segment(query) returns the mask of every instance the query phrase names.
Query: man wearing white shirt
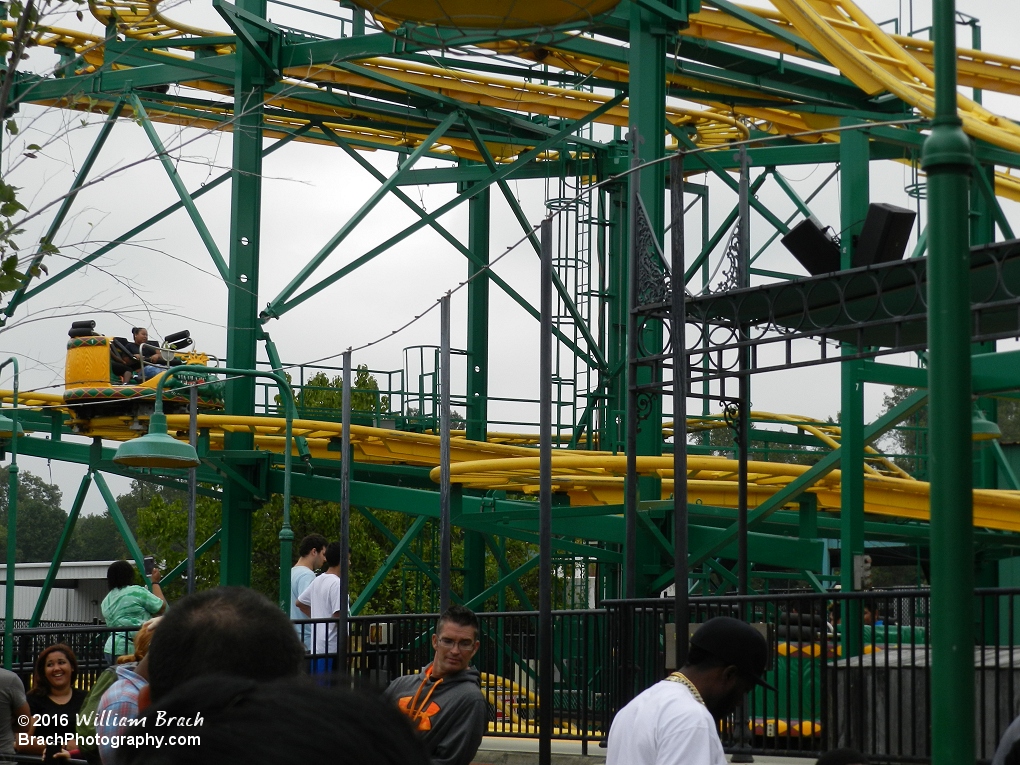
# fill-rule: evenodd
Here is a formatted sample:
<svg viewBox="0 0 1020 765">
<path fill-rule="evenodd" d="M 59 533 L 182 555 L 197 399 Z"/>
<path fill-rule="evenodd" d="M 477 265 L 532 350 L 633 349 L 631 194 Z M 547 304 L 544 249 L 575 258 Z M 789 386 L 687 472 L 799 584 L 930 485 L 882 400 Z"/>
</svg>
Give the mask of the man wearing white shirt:
<svg viewBox="0 0 1020 765">
<path fill-rule="evenodd" d="M 340 577 L 341 557 L 341 542 L 332 542 L 326 547 L 325 558 L 327 567 L 298 598 L 297 603 L 299 610 L 307 616 L 314 619 L 338 618 L 346 605 L 341 603 L 341 581 Z M 332 656 L 337 652 L 337 624 L 334 622 L 327 625 L 321 624 L 312 625 L 314 629 L 314 653 L 320 655 L 314 663 L 313 674 L 329 674 L 332 670 Z"/>
<path fill-rule="evenodd" d="M 642 692 L 616 714 L 610 730 L 606 765 L 727 765 L 718 732 L 718 723 L 736 708 L 746 693 L 756 685 L 773 688 L 761 679 L 768 662 L 768 646 L 763 636 L 747 623 L 727 617 L 717 617 L 704 623 L 692 637 L 688 660 L 682 669 Z"/>
<path fill-rule="evenodd" d="M 291 573 L 291 598 L 290 615 L 291 619 L 300 619 L 305 617 L 298 604 L 298 598 L 311 584 L 315 578 L 315 571 L 325 563 L 325 552 L 328 542 L 321 534 L 309 534 L 302 539 L 299 546 L 299 558 Z M 295 624 L 296 632 L 308 651 L 312 651 L 312 625 L 304 624 Z"/>
</svg>

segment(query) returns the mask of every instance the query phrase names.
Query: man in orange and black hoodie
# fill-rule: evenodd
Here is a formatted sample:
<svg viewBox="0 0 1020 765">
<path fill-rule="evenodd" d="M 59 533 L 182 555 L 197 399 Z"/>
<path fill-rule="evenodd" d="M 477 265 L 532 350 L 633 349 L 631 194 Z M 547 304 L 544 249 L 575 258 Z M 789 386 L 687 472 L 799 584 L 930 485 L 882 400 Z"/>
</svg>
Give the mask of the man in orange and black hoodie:
<svg viewBox="0 0 1020 765">
<path fill-rule="evenodd" d="M 469 765 L 480 746 L 487 722 L 487 704 L 481 692 L 479 671 L 469 665 L 479 646 L 479 624 L 474 612 L 462 606 L 453 605 L 440 616 L 432 642 L 435 653 L 433 662 L 417 674 L 396 678 L 386 689 L 385 696 L 410 718 L 422 739 L 433 765 Z"/>
</svg>

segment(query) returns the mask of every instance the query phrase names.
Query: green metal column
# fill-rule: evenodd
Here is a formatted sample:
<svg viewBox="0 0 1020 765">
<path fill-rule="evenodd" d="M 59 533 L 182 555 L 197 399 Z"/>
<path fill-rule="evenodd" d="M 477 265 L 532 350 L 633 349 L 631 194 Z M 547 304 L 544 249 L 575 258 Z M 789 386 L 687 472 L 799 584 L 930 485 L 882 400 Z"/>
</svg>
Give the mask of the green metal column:
<svg viewBox="0 0 1020 765">
<path fill-rule="evenodd" d="M 976 181 L 970 187 L 970 242 L 972 246 L 988 244 L 995 241 L 995 218 L 991 203 Z M 990 442 L 975 442 L 973 446 L 974 460 L 974 487 L 996 489 L 998 481 L 997 463 L 994 449 Z M 982 398 L 976 404 L 990 422 L 998 422 L 996 400 L 991 398 Z M 994 189 L 995 182 L 994 167 L 977 164 L 973 169 L 975 176 L 982 174 L 989 186 Z M 971 350 L 972 354 L 994 353 L 996 349 L 995 341 L 972 344 Z M 980 28 L 975 25 L 975 29 L 979 38 Z M 974 93 L 981 93 L 976 88 Z"/>
<path fill-rule="evenodd" d="M 255 370 L 258 327 L 258 300 L 262 159 L 262 113 L 266 74 L 256 55 L 243 44 L 237 45 L 234 93 L 233 149 L 227 331 L 227 362 L 233 367 Z M 251 561 L 251 515 L 255 507 L 254 498 L 241 484 L 229 480 L 224 483 L 222 510 L 221 561 L 221 584 L 246 586 L 250 583 Z M 229 381 L 226 391 L 226 412 L 235 415 L 253 415 L 255 402 L 255 379 L 246 377 Z M 251 434 L 229 433 L 225 445 L 228 450 L 245 450 L 254 448 Z M 266 17 L 266 0 L 237 0 L 238 9 L 262 18 Z M 258 483 L 249 466 L 237 465 L 239 472 L 254 484 Z"/>
<path fill-rule="evenodd" d="M 931 638 L 932 648 L 930 694 L 933 765 L 961 765 L 975 762 L 973 592 L 974 574 L 971 448 L 971 393 L 968 195 L 973 149 L 957 114 L 955 0 L 933 0 L 933 29 L 935 77 L 935 115 L 932 130 L 922 149 L 922 166 L 928 178 L 928 217 L 930 230 L 928 268 L 929 421 L 931 480 Z"/>
<path fill-rule="evenodd" d="M 488 418 L 489 303 L 489 273 L 479 265 L 489 263 L 490 192 L 487 188 L 469 200 L 468 247 L 478 260 L 468 262 L 468 310 L 467 333 L 468 369 L 467 376 L 467 439 L 486 441 Z M 464 531 L 464 599 L 469 600 L 485 590 L 485 538 L 481 532 Z"/>
<path fill-rule="evenodd" d="M 841 586 L 844 593 L 854 590 L 854 557 L 864 554 L 864 484 L 863 477 L 864 455 L 864 384 L 859 375 L 860 361 L 847 361 L 841 364 L 841 514 Z M 851 267 L 856 238 L 862 229 L 869 202 L 869 149 L 867 132 L 859 130 L 843 131 L 840 138 L 841 268 Z M 860 654 L 860 609 L 858 603 L 851 603 L 843 617 L 843 655 Z M 843 355 L 849 355 L 857 351 L 852 346 L 844 346 Z M 855 124 L 855 120 L 843 119 L 840 124 L 844 126 Z"/>
<path fill-rule="evenodd" d="M 641 163 L 655 162 L 665 156 L 665 85 L 666 29 L 664 21 L 659 15 L 635 3 L 631 5 L 630 34 L 629 123 L 631 140 L 637 130 L 636 156 Z M 666 174 L 666 162 L 658 162 L 630 178 L 630 183 L 637 183 L 640 196 L 648 215 L 651 229 L 659 242 L 663 243 Z M 639 523 L 637 533 L 637 574 L 634 593 L 639 597 L 657 595 L 647 588 L 653 578 L 652 569 L 659 570 L 672 562 L 661 560 L 661 549 L 649 529 Z M 657 456 L 662 454 L 662 402 L 660 397 L 654 397 L 646 418 L 638 422 L 637 454 Z M 640 501 L 661 500 L 661 482 L 654 478 L 639 478 L 638 483 L 638 497 Z M 661 348 L 663 340 L 661 326 L 648 330 L 642 345 L 651 352 Z M 650 371 L 646 366 L 638 370 L 638 384 L 651 382 Z"/>
<path fill-rule="evenodd" d="M 469 200 L 468 237 L 468 247 L 477 258 L 477 262 L 468 260 L 468 274 L 467 345 L 468 358 L 467 389 L 467 439 L 486 441 L 487 424 L 489 341 L 489 279 L 487 270 L 481 265 L 489 263 L 490 192 L 487 188 Z"/>
</svg>

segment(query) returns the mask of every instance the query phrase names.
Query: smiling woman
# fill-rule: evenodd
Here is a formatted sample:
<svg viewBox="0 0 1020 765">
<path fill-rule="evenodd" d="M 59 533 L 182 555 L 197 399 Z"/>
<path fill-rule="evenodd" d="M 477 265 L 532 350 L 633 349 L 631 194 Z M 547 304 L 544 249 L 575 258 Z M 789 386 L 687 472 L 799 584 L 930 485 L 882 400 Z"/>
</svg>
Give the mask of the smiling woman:
<svg viewBox="0 0 1020 765">
<path fill-rule="evenodd" d="M 71 647 L 61 644 L 55 644 L 44 649 L 39 655 L 34 664 L 32 687 L 28 694 L 32 726 L 30 743 L 15 746 L 20 754 L 42 754 L 44 762 L 54 761 L 57 754 L 63 751 L 74 751 L 73 737 L 76 727 L 76 716 L 87 694 L 83 690 L 72 688 L 78 667 L 77 659 Z"/>
</svg>

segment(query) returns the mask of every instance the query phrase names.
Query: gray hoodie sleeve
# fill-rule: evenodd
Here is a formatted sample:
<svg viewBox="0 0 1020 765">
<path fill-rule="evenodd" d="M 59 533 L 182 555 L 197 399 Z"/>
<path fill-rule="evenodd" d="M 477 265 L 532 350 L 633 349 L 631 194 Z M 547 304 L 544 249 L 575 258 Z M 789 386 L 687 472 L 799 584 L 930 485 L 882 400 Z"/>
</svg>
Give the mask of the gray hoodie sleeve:
<svg viewBox="0 0 1020 765">
<path fill-rule="evenodd" d="M 447 714 L 456 719 L 456 724 L 451 728 L 432 754 L 431 759 L 432 765 L 470 765 L 481 743 L 487 724 L 487 702 L 479 690 L 472 694 L 466 694 L 459 699 L 455 709 L 447 709 Z"/>
</svg>

